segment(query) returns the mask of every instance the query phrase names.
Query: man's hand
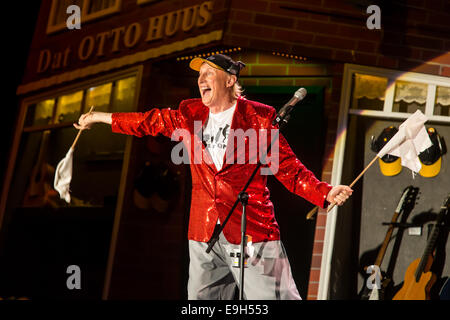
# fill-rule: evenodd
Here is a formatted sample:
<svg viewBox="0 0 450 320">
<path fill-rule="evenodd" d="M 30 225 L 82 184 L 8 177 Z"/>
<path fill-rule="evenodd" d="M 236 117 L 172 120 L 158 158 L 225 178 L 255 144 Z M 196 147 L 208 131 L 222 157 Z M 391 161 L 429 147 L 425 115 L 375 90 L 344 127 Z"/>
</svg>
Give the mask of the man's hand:
<svg viewBox="0 0 450 320">
<path fill-rule="evenodd" d="M 337 185 L 332 188 L 329 192 L 326 199 L 330 204 L 335 204 L 339 206 L 341 206 L 351 195 L 353 191 L 350 187 L 343 185 Z"/>
<path fill-rule="evenodd" d="M 73 123 L 74 127 L 80 130 L 90 129 L 94 123 L 100 122 L 108 124 L 111 124 L 112 120 L 111 119 L 111 113 L 99 112 L 90 112 L 80 116 L 78 123 Z"/>
</svg>

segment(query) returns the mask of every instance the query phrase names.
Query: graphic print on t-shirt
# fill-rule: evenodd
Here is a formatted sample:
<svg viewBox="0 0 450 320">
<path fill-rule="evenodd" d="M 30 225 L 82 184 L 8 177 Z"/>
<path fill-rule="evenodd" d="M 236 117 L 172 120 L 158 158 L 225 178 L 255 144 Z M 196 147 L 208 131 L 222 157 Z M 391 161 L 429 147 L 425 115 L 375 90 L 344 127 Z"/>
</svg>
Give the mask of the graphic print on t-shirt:
<svg viewBox="0 0 450 320">
<path fill-rule="evenodd" d="M 210 112 L 208 120 L 205 128 L 202 133 L 202 140 L 214 163 L 217 170 L 221 170 L 225 154 L 232 121 L 233 116 L 236 105 L 235 103 L 232 107 L 222 112 L 216 113 L 215 114 Z"/>
<path fill-rule="evenodd" d="M 229 130 L 230 126 L 231 125 L 227 124 L 223 127 L 216 128 L 216 132 L 204 133 L 203 138 L 204 143 L 205 141 L 206 146 L 209 151 L 220 149 L 226 149 L 228 134 L 229 136 Z"/>
</svg>

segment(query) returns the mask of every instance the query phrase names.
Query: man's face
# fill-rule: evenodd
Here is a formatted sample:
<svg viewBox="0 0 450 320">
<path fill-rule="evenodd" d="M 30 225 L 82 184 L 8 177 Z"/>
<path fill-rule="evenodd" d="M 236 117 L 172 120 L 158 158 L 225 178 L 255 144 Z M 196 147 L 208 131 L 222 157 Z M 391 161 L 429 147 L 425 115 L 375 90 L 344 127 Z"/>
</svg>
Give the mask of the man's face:
<svg viewBox="0 0 450 320">
<path fill-rule="evenodd" d="M 217 105 L 229 98 L 229 81 L 230 77 L 227 73 L 223 71 L 210 66 L 204 62 L 199 71 L 198 84 L 203 104 L 208 107 Z"/>
</svg>

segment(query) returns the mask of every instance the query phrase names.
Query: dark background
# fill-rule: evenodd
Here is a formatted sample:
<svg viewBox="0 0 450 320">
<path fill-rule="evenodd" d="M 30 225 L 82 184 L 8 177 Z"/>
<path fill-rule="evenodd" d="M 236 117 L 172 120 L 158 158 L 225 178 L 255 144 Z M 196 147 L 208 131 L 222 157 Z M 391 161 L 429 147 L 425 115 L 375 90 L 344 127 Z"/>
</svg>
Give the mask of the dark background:
<svg viewBox="0 0 450 320">
<path fill-rule="evenodd" d="M 24 3 L 19 1 L 5 1 L 3 4 L 4 11 L 2 13 L 2 54 L 3 58 L 2 69 L 3 78 L 2 82 L 3 88 L 3 99 L 0 137 L 0 150 L 8 150 L 0 156 L 0 174 L 1 188 L 3 188 L 3 181 L 4 177 L 15 124 L 19 108 L 16 93 L 17 86 L 20 84 L 24 73 L 27 58 L 33 35 L 41 1 L 34 1 Z"/>
</svg>

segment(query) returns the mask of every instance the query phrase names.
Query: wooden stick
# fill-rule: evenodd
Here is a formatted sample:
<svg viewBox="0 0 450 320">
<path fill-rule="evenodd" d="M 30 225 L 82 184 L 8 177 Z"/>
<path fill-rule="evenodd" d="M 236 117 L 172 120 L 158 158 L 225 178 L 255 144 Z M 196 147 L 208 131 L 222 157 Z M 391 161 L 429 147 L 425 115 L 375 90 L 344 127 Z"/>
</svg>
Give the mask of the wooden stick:
<svg viewBox="0 0 450 320">
<path fill-rule="evenodd" d="M 373 159 L 364 169 L 358 176 L 349 186 L 351 188 L 353 187 L 356 182 L 360 179 L 369 168 L 376 161 L 378 157 L 376 155 Z M 314 208 L 309 212 L 308 213 L 306 218 L 309 220 L 316 214 L 319 208 L 317 205 L 315 208 Z M 327 213 L 331 211 L 334 207 L 336 205 L 335 203 L 333 204 L 327 208 Z"/>
<path fill-rule="evenodd" d="M 77 143 L 82 131 L 84 130 L 82 129 L 80 129 L 71 147 L 71 149 L 74 149 L 76 144 L 77 144 Z M 91 106 L 91 107 L 88 113 L 89 114 L 93 111 L 94 107 L 95 106 Z"/>
</svg>

